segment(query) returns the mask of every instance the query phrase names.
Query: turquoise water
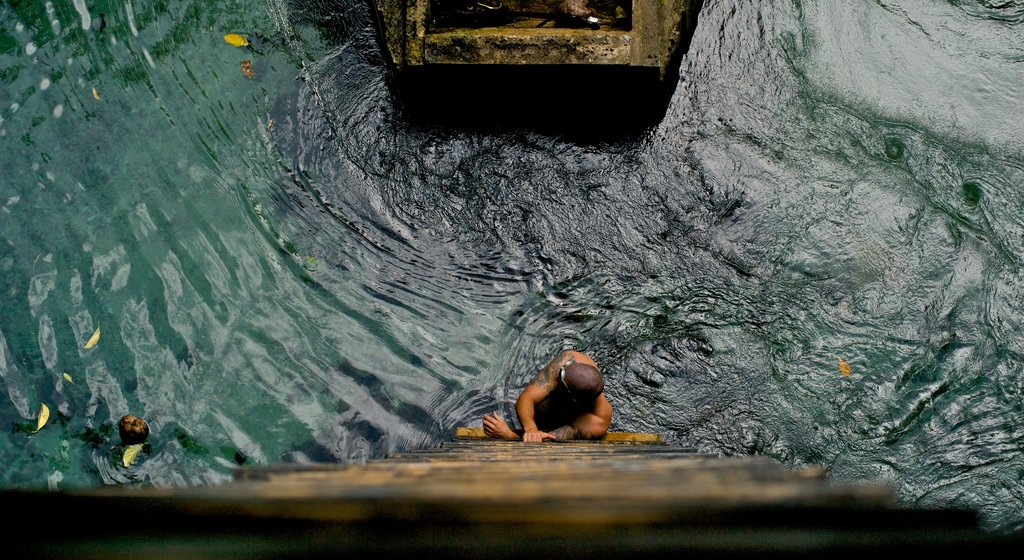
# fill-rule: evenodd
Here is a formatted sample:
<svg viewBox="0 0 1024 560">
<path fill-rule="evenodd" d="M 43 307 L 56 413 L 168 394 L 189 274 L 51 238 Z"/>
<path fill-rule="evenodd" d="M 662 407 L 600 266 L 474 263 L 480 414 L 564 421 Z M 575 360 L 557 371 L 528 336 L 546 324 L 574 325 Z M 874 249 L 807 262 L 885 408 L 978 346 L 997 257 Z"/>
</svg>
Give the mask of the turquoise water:
<svg viewBox="0 0 1024 560">
<path fill-rule="evenodd" d="M 728 455 L 762 454 L 795 466 L 820 463 L 836 481 L 887 480 L 907 504 L 969 508 L 993 531 L 1024 529 L 1024 419 L 1021 333 L 1024 184 L 1024 3 L 1012 1 L 707 2 L 665 119 L 638 139 L 582 144 L 530 129 L 486 132 L 409 124 L 392 93 L 368 3 L 266 0 L 262 2 L 64 1 L 0 4 L 0 414 L 3 487 L 63 489 L 132 482 L 170 486 L 223 483 L 237 465 L 316 461 L 357 462 L 439 442 L 489 409 L 505 410 L 527 378 L 559 349 L 572 346 L 589 352 L 606 370 L 615 430 L 659 432 L 672 442 Z M 115 422 L 126 412 L 145 417 L 152 429 L 149 445 L 130 469 L 122 466 Z M 251 50 L 227 44 L 226 32 L 254 38 Z M 33 434 L 40 402 L 52 410 L 47 426 Z M 95 348 L 82 348 L 98 324 L 102 334 Z"/>
</svg>

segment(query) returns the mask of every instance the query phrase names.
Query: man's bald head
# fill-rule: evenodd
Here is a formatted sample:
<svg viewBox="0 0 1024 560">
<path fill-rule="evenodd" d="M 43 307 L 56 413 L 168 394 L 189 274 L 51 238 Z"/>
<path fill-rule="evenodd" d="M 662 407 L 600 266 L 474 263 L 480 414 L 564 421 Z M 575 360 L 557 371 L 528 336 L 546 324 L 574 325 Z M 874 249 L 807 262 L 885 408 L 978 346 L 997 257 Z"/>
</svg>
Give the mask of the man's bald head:
<svg viewBox="0 0 1024 560">
<path fill-rule="evenodd" d="M 592 400 L 597 398 L 603 390 L 604 386 L 604 381 L 603 376 L 597 368 L 591 365 L 575 362 L 564 367 L 564 382 L 566 387 L 573 396 L 579 400 Z"/>
</svg>

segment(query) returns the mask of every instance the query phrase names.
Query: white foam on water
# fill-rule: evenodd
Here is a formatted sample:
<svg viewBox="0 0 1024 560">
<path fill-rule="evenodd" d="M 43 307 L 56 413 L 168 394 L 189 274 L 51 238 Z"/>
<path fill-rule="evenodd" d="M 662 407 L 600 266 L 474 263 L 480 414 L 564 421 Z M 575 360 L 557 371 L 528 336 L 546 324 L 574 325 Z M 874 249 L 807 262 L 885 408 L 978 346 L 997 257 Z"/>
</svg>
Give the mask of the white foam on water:
<svg viewBox="0 0 1024 560">
<path fill-rule="evenodd" d="M 49 475 L 47 479 L 48 489 L 50 491 L 57 491 L 61 489 L 60 485 L 64 478 L 63 472 L 59 471 L 55 471 Z"/>
<path fill-rule="evenodd" d="M 52 29 L 55 34 L 59 33 L 61 26 L 60 22 L 54 16 L 54 6 L 52 2 L 45 2 L 45 8 L 46 12 L 50 19 L 50 24 Z"/>
<path fill-rule="evenodd" d="M 138 31 L 135 24 L 135 19 L 130 0 L 125 3 L 126 13 L 130 30 L 133 36 L 138 37 Z"/>
<path fill-rule="evenodd" d="M 81 20 L 81 28 L 88 31 L 91 27 L 91 16 L 85 4 L 84 0 L 73 0 L 74 7 L 79 13 Z"/>
<path fill-rule="evenodd" d="M 40 353 L 46 367 L 51 370 L 56 368 L 58 361 L 58 347 L 52 321 L 49 315 L 44 314 L 39 318 L 38 338 Z"/>
<path fill-rule="evenodd" d="M 32 275 L 27 293 L 27 299 L 30 307 L 30 311 L 34 317 L 40 312 L 40 308 L 47 299 L 51 292 L 56 288 L 57 272 L 55 271 Z"/>
<path fill-rule="evenodd" d="M 1024 65 L 1008 63 L 1024 46 L 1018 32 L 999 22 L 970 18 L 948 4 L 919 0 L 908 0 L 895 7 L 880 6 L 873 3 L 839 3 L 829 8 L 807 5 L 805 19 L 812 37 L 806 64 L 808 77 L 813 84 L 846 100 L 875 107 L 892 119 L 923 123 L 944 133 L 1012 148 L 1022 147 L 1019 131 L 1024 129 L 1024 112 L 1019 111 L 1024 98 L 1020 85 L 1024 82 Z"/>
<path fill-rule="evenodd" d="M 29 418 L 34 414 L 30 411 L 27 396 L 29 387 L 25 382 L 8 348 L 6 340 L 2 331 L 0 331 L 0 381 L 6 388 L 9 400 L 22 418 Z"/>
</svg>

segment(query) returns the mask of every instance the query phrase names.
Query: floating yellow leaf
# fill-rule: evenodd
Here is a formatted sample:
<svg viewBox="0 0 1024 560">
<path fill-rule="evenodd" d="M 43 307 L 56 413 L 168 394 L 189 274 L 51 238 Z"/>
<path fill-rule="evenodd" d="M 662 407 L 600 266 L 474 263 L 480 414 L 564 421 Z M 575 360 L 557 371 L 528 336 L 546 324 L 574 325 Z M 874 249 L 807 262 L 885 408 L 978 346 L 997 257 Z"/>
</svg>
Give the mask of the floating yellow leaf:
<svg viewBox="0 0 1024 560">
<path fill-rule="evenodd" d="M 238 34 L 226 34 L 223 39 L 229 44 L 236 47 L 248 46 L 249 44 L 246 38 Z"/>
<path fill-rule="evenodd" d="M 100 96 L 95 86 L 93 87 L 92 88 L 92 93 L 93 97 L 97 100 L 100 100 Z"/>
<path fill-rule="evenodd" d="M 71 376 L 66 372 L 64 372 L 63 375 L 64 379 L 70 383 L 74 384 L 74 382 Z"/>
<path fill-rule="evenodd" d="M 89 349 L 93 347 L 98 343 L 100 336 L 100 328 L 98 323 L 96 330 L 87 342 L 84 347 L 85 349 Z"/>
<path fill-rule="evenodd" d="M 144 444 L 132 444 L 126 448 L 123 455 L 123 463 L 125 467 L 131 466 L 134 462 L 137 456 L 142 449 Z"/>
<path fill-rule="evenodd" d="M 838 368 L 841 375 L 846 376 L 850 376 L 852 369 L 849 363 L 840 358 L 838 361 Z"/>
<path fill-rule="evenodd" d="M 37 420 L 37 428 L 33 433 L 37 432 L 47 423 L 49 416 L 49 408 L 45 404 L 41 403 L 40 410 Z"/>
</svg>

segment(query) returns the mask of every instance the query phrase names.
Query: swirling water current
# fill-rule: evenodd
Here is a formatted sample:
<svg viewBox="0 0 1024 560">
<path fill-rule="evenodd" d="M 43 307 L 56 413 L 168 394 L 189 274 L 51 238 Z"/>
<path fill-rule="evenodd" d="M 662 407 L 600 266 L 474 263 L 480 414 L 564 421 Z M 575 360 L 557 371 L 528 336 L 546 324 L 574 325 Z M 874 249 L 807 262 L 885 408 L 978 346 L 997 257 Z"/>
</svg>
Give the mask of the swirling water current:
<svg viewBox="0 0 1024 560">
<path fill-rule="evenodd" d="M 969 508 L 994 532 L 1024 529 L 1024 279 L 1024 2 L 976 0 L 707 0 L 665 117 L 638 138 L 586 143 L 528 129 L 486 132 L 409 124 L 390 85 L 373 12 L 366 1 L 6 0 L 0 5 L 0 436 L 2 487 L 69 489 L 113 484 L 198 485 L 226 482 L 237 465 L 319 461 L 358 462 L 437 443 L 494 408 L 503 412 L 529 377 L 557 351 L 571 346 L 589 352 L 606 371 L 615 430 L 659 432 L 670 442 L 725 455 L 767 455 L 793 466 L 821 464 L 835 481 L 889 481 L 908 505 Z M 152 427 L 149 444 L 131 468 L 122 466 L 115 422 L 126 412 L 144 417 Z M 34 434 L 40 402 L 52 410 L 48 425 Z M 225 43 L 227 32 L 251 37 L 251 49 Z M 100 343 L 82 348 L 99 325 Z"/>
</svg>

